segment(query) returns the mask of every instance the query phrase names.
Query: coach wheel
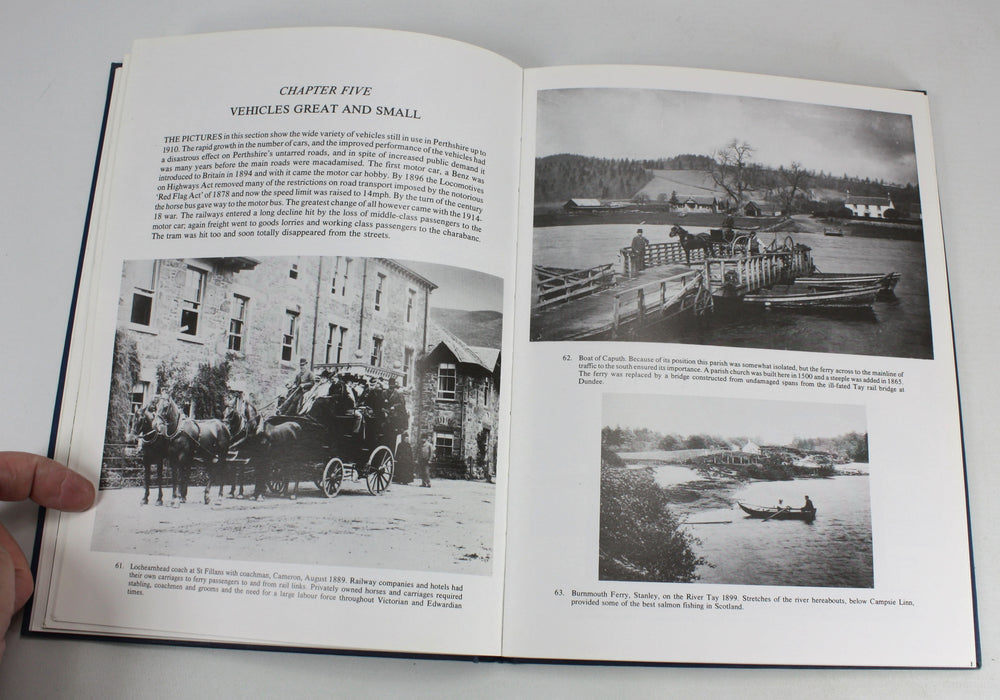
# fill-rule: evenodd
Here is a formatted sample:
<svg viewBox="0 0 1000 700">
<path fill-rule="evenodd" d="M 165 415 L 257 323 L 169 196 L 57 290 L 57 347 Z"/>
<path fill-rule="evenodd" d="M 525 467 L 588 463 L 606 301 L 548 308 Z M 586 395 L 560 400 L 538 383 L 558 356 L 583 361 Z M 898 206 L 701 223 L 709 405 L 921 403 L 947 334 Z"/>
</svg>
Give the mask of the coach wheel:
<svg viewBox="0 0 1000 700">
<path fill-rule="evenodd" d="M 288 489 L 288 482 L 289 481 L 271 477 L 266 484 L 268 492 L 275 495 L 284 495 Z"/>
<path fill-rule="evenodd" d="M 366 480 L 369 491 L 375 495 L 379 495 L 389 488 L 393 474 L 394 460 L 391 450 L 385 446 L 379 446 L 372 453 L 369 459 Z"/>
<path fill-rule="evenodd" d="M 320 482 L 322 491 L 327 498 L 332 498 L 338 495 L 342 487 L 344 476 L 344 467 L 342 461 L 337 458 L 332 458 L 326 465 L 324 469 L 322 481 Z"/>
</svg>

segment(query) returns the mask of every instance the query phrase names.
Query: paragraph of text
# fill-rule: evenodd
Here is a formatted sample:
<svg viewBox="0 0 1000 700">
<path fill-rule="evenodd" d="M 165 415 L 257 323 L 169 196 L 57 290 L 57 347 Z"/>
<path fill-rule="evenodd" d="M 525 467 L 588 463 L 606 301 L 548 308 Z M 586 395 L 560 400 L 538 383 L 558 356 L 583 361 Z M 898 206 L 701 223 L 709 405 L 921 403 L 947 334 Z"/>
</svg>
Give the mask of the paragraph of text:
<svg viewBox="0 0 1000 700">
<path fill-rule="evenodd" d="M 464 596 L 463 585 L 425 581 L 418 582 L 399 579 L 285 573 L 278 570 L 176 566 L 117 562 L 114 568 L 127 573 L 126 590 L 128 596 L 141 596 L 166 592 L 175 592 L 200 596 L 234 596 L 262 599 L 267 598 L 292 601 L 313 601 L 331 604 L 462 609 Z"/>
<path fill-rule="evenodd" d="M 418 232 L 478 243 L 484 214 L 487 159 L 484 150 L 451 141 L 372 131 L 274 131 L 242 133 L 214 133 L 164 137 L 151 230 L 152 240 L 255 237 L 274 238 L 342 237 L 347 238 L 391 238 L 394 233 Z"/>
<path fill-rule="evenodd" d="M 871 392 L 895 394 L 905 392 L 904 372 L 853 367 L 835 367 L 824 364 L 805 364 L 786 362 L 755 362 L 728 360 L 712 360 L 661 355 L 640 356 L 630 355 L 581 355 L 576 357 L 578 384 L 604 384 L 608 381 L 634 380 L 647 381 L 739 384 Z M 566 354 L 563 361 L 572 361 L 573 357 Z"/>
</svg>

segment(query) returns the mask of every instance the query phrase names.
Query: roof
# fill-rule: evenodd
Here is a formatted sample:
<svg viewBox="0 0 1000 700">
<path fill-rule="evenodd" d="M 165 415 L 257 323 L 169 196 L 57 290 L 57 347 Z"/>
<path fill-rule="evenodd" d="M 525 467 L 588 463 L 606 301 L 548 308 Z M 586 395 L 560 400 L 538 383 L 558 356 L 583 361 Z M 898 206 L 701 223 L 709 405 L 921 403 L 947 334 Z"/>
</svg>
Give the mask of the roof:
<svg viewBox="0 0 1000 700">
<path fill-rule="evenodd" d="M 587 198 L 572 198 L 566 203 L 579 207 L 601 207 L 603 206 L 600 200 Z"/>
<path fill-rule="evenodd" d="M 411 269 L 394 260 L 386 258 L 378 258 L 379 262 L 401 274 L 409 278 L 412 282 L 425 287 L 430 291 L 437 289 L 437 285 Z"/>
<path fill-rule="evenodd" d="M 693 201 L 697 204 L 708 205 L 712 205 L 717 203 L 718 199 L 716 196 L 710 195 L 679 195 L 678 198 L 681 202 Z"/>
<path fill-rule="evenodd" d="M 496 348 L 490 348 L 478 346 L 469 346 L 472 351 L 479 357 L 487 363 L 484 366 L 496 367 L 499 362 L 500 354 L 500 350 Z"/>
<path fill-rule="evenodd" d="M 891 200 L 887 197 L 877 197 L 855 196 L 848 194 L 845 203 L 847 205 L 864 205 L 887 206 L 891 206 L 892 204 Z"/>
<path fill-rule="evenodd" d="M 457 363 L 477 366 L 489 373 L 495 372 L 499 366 L 500 356 L 500 350 L 495 348 L 477 347 L 470 346 L 446 329 L 436 324 L 432 324 L 431 337 L 439 340 L 429 351 L 428 358 L 432 357 L 443 349 L 447 350 L 455 359 Z"/>
</svg>

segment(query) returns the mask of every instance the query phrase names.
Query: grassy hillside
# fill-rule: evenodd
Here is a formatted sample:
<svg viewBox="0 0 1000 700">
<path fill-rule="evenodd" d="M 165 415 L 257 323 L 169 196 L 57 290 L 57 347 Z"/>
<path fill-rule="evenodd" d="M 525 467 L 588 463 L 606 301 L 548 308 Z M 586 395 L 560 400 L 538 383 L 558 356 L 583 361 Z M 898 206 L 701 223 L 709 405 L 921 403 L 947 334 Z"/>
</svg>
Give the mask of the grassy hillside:
<svg viewBox="0 0 1000 700">
<path fill-rule="evenodd" d="M 429 311 L 431 321 L 451 332 L 468 345 L 495 348 L 500 348 L 502 335 L 502 313 L 498 311 L 471 311 L 455 309 L 433 308 Z"/>
</svg>

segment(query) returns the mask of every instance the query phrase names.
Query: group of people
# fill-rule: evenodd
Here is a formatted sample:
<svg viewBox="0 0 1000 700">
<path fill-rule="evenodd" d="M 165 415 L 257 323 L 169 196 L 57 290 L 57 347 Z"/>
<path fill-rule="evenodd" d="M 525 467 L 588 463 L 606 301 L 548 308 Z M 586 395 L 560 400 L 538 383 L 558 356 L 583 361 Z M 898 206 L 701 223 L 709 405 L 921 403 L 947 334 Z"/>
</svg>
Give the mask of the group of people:
<svg viewBox="0 0 1000 700">
<path fill-rule="evenodd" d="M 394 451 L 396 470 L 394 481 L 408 485 L 413 479 L 415 474 L 421 478 L 421 487 L 430 487 L 430 465 L 435 455 L 435 448 L 430 435 L 426 436 L 415 455 L 409 439 L 409 415 L 404 394 L 394 377 L 387 380 L 369 378 L 351 374 L 338 374 L 323 370 L 318 381 L 304 357 L 300 362 L 300 368 L 287 387 L 289 393 L 279 402 L 278 413 L 284 415 L 298 415 L 310 409 L 310 400 L 316 398 L 309 393 L 320 384 L 329 384 L 324 394 L 333 399 L 332 410 L 339 421 L 351 423 L 344 426 L 348 432 L 366 439 L 390 438 L 394 442 L 399 438 Z"/>
<path fill-rule="evenodd" d="M 815 506 L 808 495 L 805 495 L 805 502 L 803 506 L 797 510 L 805 512 L 813 512 L 816 510 Z M 792 506 L 786 506 L 783 501 L 783 499 L 778 499 L 778 510 L 790 510 Z"/>
<path fill-rule="evenodd" d="M 396 468 L 396 479 L 399 483 L 408 484 L 413 480 L 415 470 L 421 481 L 420 487 L 431 488 L 430 473 L 430 465 L 435 455 L 434 445 L 429 435 L 425 438 L 419 449 L 418 459 L 415 461 L 413 449 L 409 441 L 409 432 L 404 432 L 395 452 Z"/>
</svg>

